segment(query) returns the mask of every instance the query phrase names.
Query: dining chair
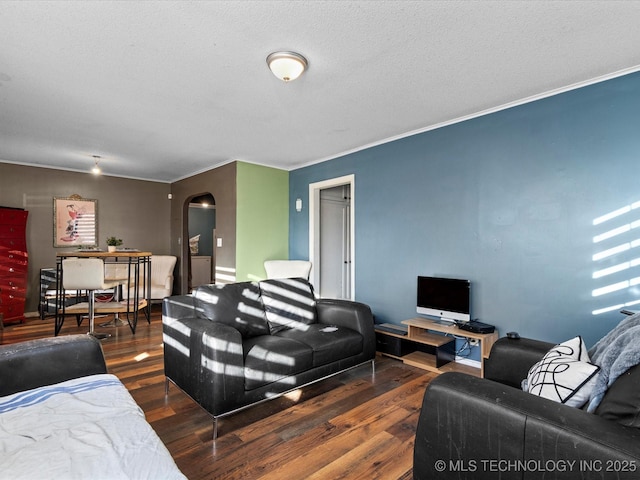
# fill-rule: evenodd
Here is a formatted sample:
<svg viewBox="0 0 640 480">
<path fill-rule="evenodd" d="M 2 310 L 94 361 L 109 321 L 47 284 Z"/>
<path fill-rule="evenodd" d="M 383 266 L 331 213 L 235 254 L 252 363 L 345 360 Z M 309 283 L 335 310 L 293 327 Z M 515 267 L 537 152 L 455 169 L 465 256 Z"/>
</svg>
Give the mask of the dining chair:
<svg viewBox="0 0 640 480">
<path fill-rule="evenodd" d="M 151 267 L 151 277 L 144 282 L 143 278 L 146 274 L 145 268 L 141 268 L 139 274 L 138 286 L 139 290 L 139 298 L 146 298 L 147 294 L 146 287 L 150 287 L 150 300 L 161 301 L 165 298 L 172 295 L 174 278 L 174 273 L 177 257 L 168 255 L 153 255 L 150 257 Z M 124 291 L 124 297 L 128 300 L 129 296 L 134 297 L 135 295 L 134 279 L 132 279 L 128 292 Z"/>
<path fill-rule="evenodd" d="M 105 279 L 105 269 L 104 260 L 97 258 L 67 258 L 62 261 L 62 281 L 64 290 L 87 290 L 89 313 L 89 330 L 88 334 L 100 339 L 106 338 L 111 335 L 107 333 L 99 333 L 94 331 L 95 307 L 95 302 L 94 291 L 115 288 L 127 280 L 117 279 Z"/>
</svg>

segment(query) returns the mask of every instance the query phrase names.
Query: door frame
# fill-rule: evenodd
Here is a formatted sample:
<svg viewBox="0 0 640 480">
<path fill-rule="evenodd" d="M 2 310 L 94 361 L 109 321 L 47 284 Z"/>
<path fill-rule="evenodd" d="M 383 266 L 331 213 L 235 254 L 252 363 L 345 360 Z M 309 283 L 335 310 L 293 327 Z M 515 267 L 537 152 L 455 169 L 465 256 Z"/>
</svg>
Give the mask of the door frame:
<svg viewBox="0 0 640 480">
<path fill-rule="evenodd" d="M 320 289 L 320 269 L 315 266 L 320 264 L 319 260 L 320 256 L 320 190 L 338 186 L 349 185 L 351 197 L 350 206 L 350 223 L 349 227 L 350 243 L 350 256 L 351 260 L 350 269 L 350 277 L 351 281 L 350 290 L 350 299 L 355 301 L 355 175 L 352 174 L 335 178 L 309 184 L 309 259 L 312 266 L 310 276 L 311 282 L 318 290 L 319 295 L 322 296 Z"/>
</svg>

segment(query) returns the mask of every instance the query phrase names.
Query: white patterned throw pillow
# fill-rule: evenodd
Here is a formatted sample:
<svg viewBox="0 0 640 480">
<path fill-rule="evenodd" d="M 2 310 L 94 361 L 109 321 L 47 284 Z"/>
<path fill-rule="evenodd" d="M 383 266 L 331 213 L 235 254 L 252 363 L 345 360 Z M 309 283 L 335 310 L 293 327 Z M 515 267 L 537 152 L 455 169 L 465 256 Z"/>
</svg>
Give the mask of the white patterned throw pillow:
<svg viewBox="0 0 640 480">
<path fill-rule="evenodd" d="M 528 389 L 529 393 L 577 408 L 582 407 L 586 402 L 595 384 L 595 380 L 600 369 L 599 367 L 591 363 L 584 343 L 581 337 L 576 337 L 554 347 L 538 362 L 530 369 L 527 378 Z"/>
<path fill-rule="evenodd" d="M 575 360 L 578 360 L 584 362 L 591 362 L 587 350 L 581 335 L 574 338 L 557 345 L 550 350 L 546 355 L 556 357 L 567 356 Z"/>
</svg>

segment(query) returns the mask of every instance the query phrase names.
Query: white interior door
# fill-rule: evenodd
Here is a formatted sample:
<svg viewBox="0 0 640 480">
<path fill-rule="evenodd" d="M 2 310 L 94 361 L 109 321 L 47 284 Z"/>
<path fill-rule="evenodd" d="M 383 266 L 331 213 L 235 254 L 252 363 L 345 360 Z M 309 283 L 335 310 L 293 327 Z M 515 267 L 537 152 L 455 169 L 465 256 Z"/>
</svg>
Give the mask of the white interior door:
<svg viewBox="0 0 640 480">
<path fill-rule="evenodd" d="M 350 188 L 349 184 L 320 190 L 320 289 L 324 297 L 346 299 L 350 298 L 350 252 L 349 248 Z"/>
<path fill-rule="evenodd" d="M 334 298 L 355 299 L 355 244 L 354 240 L 355 196 L 354 175 L 347 176 L 311 184 L 309 194 L 310 201 L 309 238 L 309 258 L 312 263 L 311 280 L 319 297 Z"/>
</svg>

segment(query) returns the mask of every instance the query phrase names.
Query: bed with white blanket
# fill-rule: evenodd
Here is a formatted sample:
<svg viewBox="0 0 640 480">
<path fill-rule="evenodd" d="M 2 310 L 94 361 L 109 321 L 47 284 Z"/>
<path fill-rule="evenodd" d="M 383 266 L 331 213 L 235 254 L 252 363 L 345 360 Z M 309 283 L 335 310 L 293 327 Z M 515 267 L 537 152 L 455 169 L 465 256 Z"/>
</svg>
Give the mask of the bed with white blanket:
<svg viewBox="0 0 640 480">
<path fill-rule="evenodd" d="M 91 360 L 83 360 L 82 351 L 96 347 L 87 335 L 80 338 L 62 337 L 41 345 L 28 342 L 0 347 L 0 396 L 0 431 L 0 461 L 2 478 L 31 479 L 184 479 L 165 446 L 146 420 L 143 412 L 117 377 L 106 373 L 94 373 L 53 383 L 42 380 L 48 377 L 58 380 L 54 374 L 46 374 L 47 370 L 62 370 L 65 358 L 67 365 L 91 364 Z M 47 384 L 5 395 L 7 384 L 11 383 L 7 365 L 12 357 L 18 357 L 17 365 L 13 361 L 13 377 L 26 373 L 32 377 L 27 383 L 43 383 Z M 34 370 L 46 370 L 42 376 Z M 93 369 L 101 370 L 99 365 Z"/>
</svg>

